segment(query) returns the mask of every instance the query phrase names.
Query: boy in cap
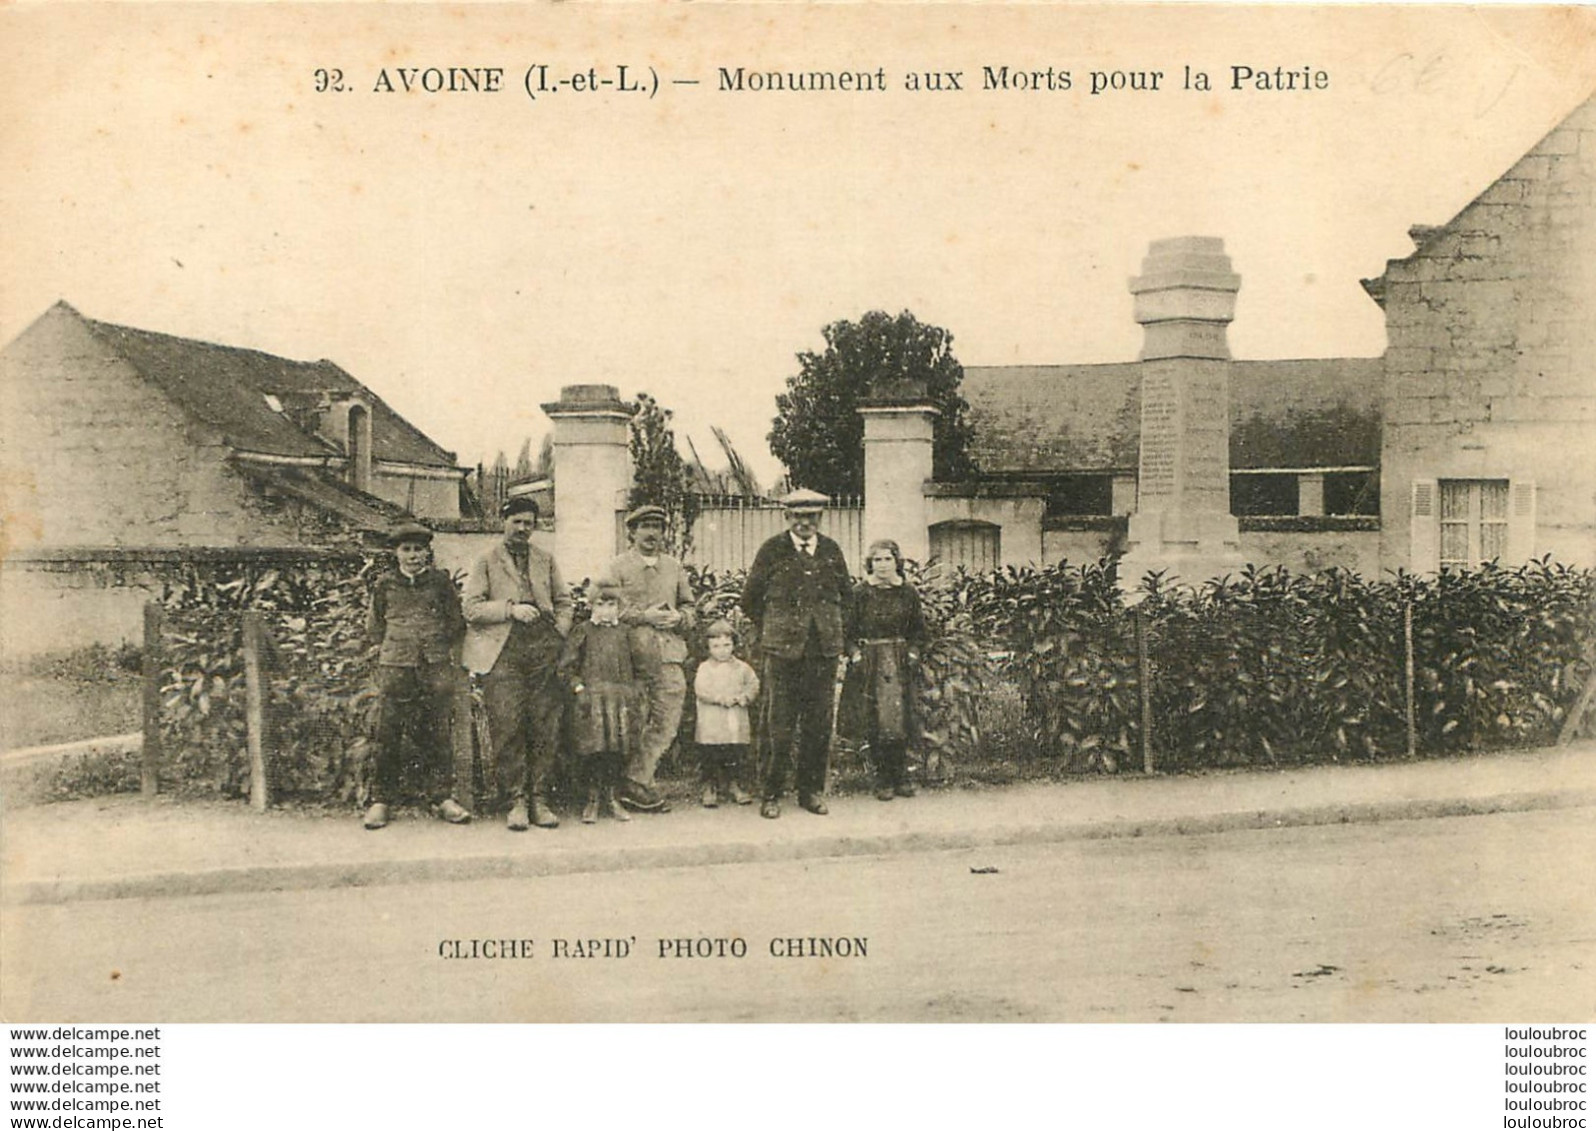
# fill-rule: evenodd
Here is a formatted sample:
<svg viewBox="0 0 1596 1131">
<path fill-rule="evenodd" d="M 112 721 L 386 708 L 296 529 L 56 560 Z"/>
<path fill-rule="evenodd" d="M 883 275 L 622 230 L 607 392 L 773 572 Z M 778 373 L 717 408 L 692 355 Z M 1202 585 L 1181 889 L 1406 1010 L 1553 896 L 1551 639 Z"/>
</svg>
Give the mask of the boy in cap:
<svg viewBox="0 0 1596 1131">
<path fill-rule="evenodd" d="M 373 589 L 367 620 L 368 637 L 378 645 L 377 687 L 379 699 L 375 773 L 371 803 L 362 822 L 367 829 L 380 829 L 388 823 L 390 806 L 397 800 L 406 735 L 413 741 L 426 775 L 426 793 L 436 815 L 454 824 L 468 822 L 471 816 L 453 797 L 453 757 L 450 722 L 452 701 L 458 676 L 458 648 L 466 630 L 459 597 L 451 578 L 431 565 L 432 532 L 419 524 L 406 524 L 389 535 L 398 568 L 380 578 Z"/>
</svg>

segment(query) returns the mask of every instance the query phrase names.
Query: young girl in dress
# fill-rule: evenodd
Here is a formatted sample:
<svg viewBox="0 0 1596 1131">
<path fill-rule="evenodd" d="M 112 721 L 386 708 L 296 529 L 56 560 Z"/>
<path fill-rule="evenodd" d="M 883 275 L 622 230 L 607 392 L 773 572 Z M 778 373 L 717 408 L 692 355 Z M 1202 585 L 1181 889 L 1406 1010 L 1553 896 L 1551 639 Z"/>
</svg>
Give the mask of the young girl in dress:
<svg viewBox="0 0 1596 1131">
<path fill-rule="evenodd" d="M 868 548 L 865 578 L 854 588 L 852 625 L 855 633 L 839 716 L 839 732 L 869 748 L 877 779 L 876 797 L 883 801 L 914 796 L 915 789 L 907 773 L 908 748 L 917 737 L 915 674 L 928 633 L 917 593 L 904 577 L 901 552 L 895 541 L 879 540 Z"/>
<path fill-rule="evenodd" d="M 743 791 L 738 781 L 750 741 L 749 706 L 759 694 L 759 679 L 751 667 L 734 655 L 734 629 L 726 620 L 716 620 L 706 631 L 709 657 L 699 665 L 695 678 L 696 725 L 695 734 L 702 772 L 702 804 L 707 808 L 716 808 L 722 798 L 743 806 L 753 799 Z"/>
<path fill-rule="evenodd" d="M 602 812 L 622 822 L 631 818 L 616 802 L 616 792 L 638 724 L 636 684 L 628 629 L 619 623 L 619 591 L 604 585 L 595 592 L 591 619 L 575 627 L 567 639 L 557 667 L 573 692 L 575 703 L 572 724 L 572 746 L 586 793 L 582 823 L 593 824 Z"/>
</svg>

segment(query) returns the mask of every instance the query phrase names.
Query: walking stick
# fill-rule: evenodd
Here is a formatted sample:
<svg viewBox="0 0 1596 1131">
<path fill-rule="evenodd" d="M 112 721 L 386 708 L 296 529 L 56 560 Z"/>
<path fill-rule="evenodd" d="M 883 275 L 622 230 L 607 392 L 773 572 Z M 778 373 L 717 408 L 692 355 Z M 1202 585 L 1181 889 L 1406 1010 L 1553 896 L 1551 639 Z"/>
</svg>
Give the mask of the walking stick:
<svg viewBox="0 0 1596 1131">
<path fill-rule="evenodd" d="M 762 799 L 770 796 L 769 785 L 774 768 L 774 752 L 771 736 L 772 699 L 771 688 L 772 667 L 770 657 L 762 653 L 760 657 L 761 679 L 757 717 L 758 727 L 756 760 L 760 779 L 758 784 Z"/>
<path fill-rule="evenodd" d="M 838 657 L 833 674 L 833 687 L 830 717 L 830 726 L 821 786 L 823 792 L 828 792 L 833 756 L 838 740 L 838 713 L 843 687 L 843 676 L 846 669 L 847 657 L 845 653 Z"/>
</svg>

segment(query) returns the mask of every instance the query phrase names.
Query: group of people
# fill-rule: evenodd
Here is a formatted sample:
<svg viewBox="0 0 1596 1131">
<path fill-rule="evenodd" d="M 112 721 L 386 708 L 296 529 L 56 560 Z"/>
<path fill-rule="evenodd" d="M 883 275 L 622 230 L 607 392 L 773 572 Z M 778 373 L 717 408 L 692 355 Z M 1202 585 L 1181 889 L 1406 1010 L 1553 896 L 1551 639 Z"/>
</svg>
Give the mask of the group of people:
<svg viewBox="0 0 1596 1131">
<path fill-rule="evenodd" d="M 451 823 L 466 823 L 472 815 L 454 796 L 449 717 L 461 665 L 479 680 L 493 774 L 508 803 L 508 829 L 556 828 L 560 822 L 549 801 L 562 725 L 569 705 L 568 745 L 586 822 L 669 809 L 655 781 L 659 763 L 677 737 L 686 703 L 689 642 L 702 629 L 708 653 L 694 676 L 695 731 L 704 807 L 754 802 L 743 788 L 751 742 L 758 747 L 756 778 L 762 817 L 778 818 L 791 780 L 802 809 L 823 816 L 833 728 L 871 752 L 880 800 L 912 796 L 906 757 L 914 732 L 914 674 L 926 632 L 918 597 L 904 576 L 901 552 L 890 540 L 869 547 L 864 580 L 855 586 L 838 543 L 818 532 L 825 496 L 801 489 L 783 499 L 788 529 L 763 543 L 739 599 L 755 633 L 747 644 L 759 670 L 738 657 L 734 626 L 722 619 L 700 627 L 693 588 L 680 560 L 665 552 L 667 515 L 659 506 L 640 506 L 625 517 L 630 547 L 611 561 L 590 590 L 591 618 L 574 625 L 574 604 L 553 558 L 531 543 L 539 513 L 535 500 L 514 497 L 503 506 L 504 538 L 473 563 L 461 595 L 448 576 L 431 565 L 431 532 L 418 524 L 401 527 L 391 537 L 396 567 L 373 588 L 367 628 L 377 646 L 379 708 L 372 799 L 363 819 L 368 830 L 385 827 L 398 794 L 407 741 L 415 744 L 433 813 Z M 839 708 L 835 683 L 846 665 Z"/>
</svg>

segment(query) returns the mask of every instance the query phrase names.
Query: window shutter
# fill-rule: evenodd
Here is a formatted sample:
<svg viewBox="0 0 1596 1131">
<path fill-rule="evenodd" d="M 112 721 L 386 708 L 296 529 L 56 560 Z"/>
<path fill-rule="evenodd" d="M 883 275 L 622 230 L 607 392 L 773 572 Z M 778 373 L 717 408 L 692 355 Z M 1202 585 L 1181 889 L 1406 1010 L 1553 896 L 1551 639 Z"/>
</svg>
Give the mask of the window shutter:
<svg viewBox="0 0 1596 1131">
<path fill-rule="evenodd" d="M 1514 566 L 1528 562 L 1535 554 L 1536 492 L 1533 480 L 1515 479 L 1510 482 L 1509 490 L 1506 561 L 1502 564 Z"/>
<path fill-rule="evenodd" d="M 1438 482 L 1434 479 L 1414 479 L 1411 485 L 1409 569 L 1415 574 L 1435 573 L 1439 568 Z"/>
</svg>

